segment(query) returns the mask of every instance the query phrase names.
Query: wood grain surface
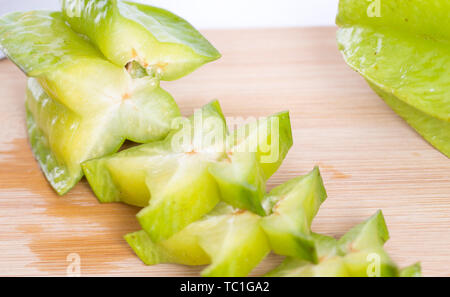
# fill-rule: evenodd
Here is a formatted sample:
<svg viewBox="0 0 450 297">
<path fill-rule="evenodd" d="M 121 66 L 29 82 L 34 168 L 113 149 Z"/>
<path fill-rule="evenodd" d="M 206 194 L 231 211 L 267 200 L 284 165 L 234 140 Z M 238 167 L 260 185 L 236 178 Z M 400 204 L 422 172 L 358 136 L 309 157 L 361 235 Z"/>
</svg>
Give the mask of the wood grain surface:
<svg viewBox="0 0 450 297">
<path fill-rule="evenodd" d="M 223 31 L 206 31 L 206 35 L 223 54 L 223 58 L 176 82 L 163 83 L 163 87 L 173 94 L 185 115 L 213 99 L 219 99 L 227 117 L 243 117 L 268 115 L 286 109 L 290 110 L 293 127 L 294 145 L 281 169 L 269 182 L 269 188 L 308 172 L 316 164 L 320 166 L 329 196 L 320 211 L 313 225 L 313 231 L 339 236 L 377 210 L 382 208 L 392 236 L 386 248 L 401 267 L 421 260 L 424 276 L 450 276 L 450 161 L 420 137 L 372 92 L 361 77 L 346 66 L 337 49 L 334 28 L 282 29 Z M 47 183 L 31 153 L 25 129 L 24 99 L 25 95 L 25 77 L 10 61 L 1 61 L 0 66 L 0 275 L 17 276 L 66 275 L 68 265 L 67 256 L 74 252 L 81 256 L 81 275 L 166 276 L 196 276 L 202 267 L 193 268 L 175 265 L 144 266 L 122 238 L 126 233 L 140 229 L 136 219 L 137 208 L 119 204 L 99 205 L 84 179 L 66 196 L 58 197 Z M 252 273 L 258 276 L 278 264 L 282 258 L 271 255 Z"/>
</svg>

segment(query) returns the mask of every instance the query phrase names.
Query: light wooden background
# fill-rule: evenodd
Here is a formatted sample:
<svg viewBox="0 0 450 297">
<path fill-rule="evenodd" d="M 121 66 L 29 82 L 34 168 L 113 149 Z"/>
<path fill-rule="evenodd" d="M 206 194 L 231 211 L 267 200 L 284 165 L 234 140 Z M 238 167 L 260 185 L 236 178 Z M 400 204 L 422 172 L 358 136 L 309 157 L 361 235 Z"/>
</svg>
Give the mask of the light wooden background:
<svg viewBox="0 0 450 297">
<path fill-rule="evenodd" d="M 314 231 L 338 236 L 379 209 L 384 211 L 391 235 L 387 248 L 394 260 L 403 266 L 422 261 L 424 276 L 450 276 L 450 161 L 426 143 L 374 94 L 360 76 L 347 67 L 337 50 L 334 28 L 313 28 L 309 29 L 287 29 L 220 31 L 206 31 L 206 35 L 224 55 L 220 61 L 206 66 L 190 76 L 175 82 L 162 84 L 176 98 L 184 114 L 188 113 L 215 98 L 219 99 L 227 116 L 262 116 L 289 109 L 291 113 L 295 143 L 282 168 L 270 181 L 270 188 L 298 175 L 305 174 L 316 164 L 320 165 L 329 196 L 313 225 Z M 25 130 L 24 102 L 25 76 L 7 60 L 0 63 L 0 275 L 66 275 L 67 255 L 77 252 L 81 257 L 81 275 L 102 275 L 189 276 L 196 275 L 200 269 L 173 265 L 145 266 L 134 255 L 122 238 L 124 234 L 139 228 L 135 218 L 136 208 L 118 204 L 99 205 L 84 180 L 66 196 L 59 199 L 46 182 L 31 154 Z M 259 275 L 279 263 L 280 257 L 271 255 L 254 273 Z"/>
</svg>

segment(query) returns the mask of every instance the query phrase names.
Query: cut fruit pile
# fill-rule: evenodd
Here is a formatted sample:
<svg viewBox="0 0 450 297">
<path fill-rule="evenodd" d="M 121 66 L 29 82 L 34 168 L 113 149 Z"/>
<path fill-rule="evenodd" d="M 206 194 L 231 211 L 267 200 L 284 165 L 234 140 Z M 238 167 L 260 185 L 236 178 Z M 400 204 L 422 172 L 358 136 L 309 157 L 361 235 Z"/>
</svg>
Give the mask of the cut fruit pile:
<svg viewBox="0 0 450 297">
<path fill-rule="evenodd" d="M 266 183 L 281 165 L 293 143 L 289 113 L 283 112 L 246 124 L 230 132 L 218 102 L 214 101 L 197 110 L 191 118 L 182 118 L 174 99 L 160 87 L 160 80 L 175 80 L 220 57 L 218 51 L 196 30 L 184 20 L 163 9 L 122 1 L 62 1 L 62 13 L 38 11 L 9 14 L 0 18 L 0 47 L 28 76 L 26 108 L 28 131 L 33 152 L 50 184 L 61 195 L 65 194 L 85 175 L 100 203 L 121 202 L 141 207 L 137 218 L 143 230 L 125 236 L 126 240 L 143 262 L 149 265 L 172 263 L 188 265 L 209 265 L 202 271 L 202 276 L 247 276 L 271 251 L 287 258 L 281 266 L 267 275 L 274 276 L 420 276 L 419 264 L 400 271 L 382 248 L 389 235 L 381 211 L 338 240 L 311 232 L 311 224 L 327 196 L 318 167 L 307 175 L 295 178 L 266 193 Z M 126 139 L 144 144 L 116 153 Z"/>
<path fill-rule="evenodd" d="M 412 1 L 395 0 L 383 1 L 372 12 L 368 7 L 367 0 L 340 0 L 339 11 L 336 22 L 340 27 L 337 36 L 339 47 L 347 63 L 364 77 L 377 94 L 399 115 L 430 143 L 448 157 L 450 157 L 450 20 L 449 14 L 450 8 L 450 0 Z"/>
</svg>

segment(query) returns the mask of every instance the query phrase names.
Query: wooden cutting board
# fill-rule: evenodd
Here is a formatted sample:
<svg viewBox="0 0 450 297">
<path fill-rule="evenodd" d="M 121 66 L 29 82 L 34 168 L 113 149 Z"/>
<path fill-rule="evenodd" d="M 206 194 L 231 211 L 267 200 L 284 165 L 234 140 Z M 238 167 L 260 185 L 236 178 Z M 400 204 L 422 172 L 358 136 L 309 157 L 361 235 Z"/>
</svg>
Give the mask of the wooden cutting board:
<svg viewBox="0 0 450 297">
<path fill-rule="evenodd" d="M 421 260 L 424 276 L 450 276 L 450 162 L 445 156 L 435 150 L 407 125 L 374 94 L 361 77 L 347 67 L 337 49 L 335 38 L 335 28 L 285 29 L 224 31 L 206 31 L 206 35 L 224 55 L 220 61 L 207 65 L 186 78 L 163 85 L 176 99 L 185 115 L 213 99 L 219 99 L 227 117 L 264 116 L 289 108 L 293 126 L 294 145 L 280 170 L 270 181 L 269 188 L 308 172 L 316 164 L 320 166 L 329 196 L 320 211 L 313 225 L 313 231 L 339 236 L 379 209 L 383 210 L 392 237 L 386 248 L 401 267 Z M 58 197 L 47 183 L 31 153 L 25 129 L 24 99 L 25 95 L 25 77 L 10 61 L 1 61 L 0 66 L 0 114 L 1 118 L 0 141 L 0 275 L 22 275 L 29 276 L 52 275 L 66 275 L 71 253 L 80 255 L 81 275 L 164 276 L 195 276 L 202 269 L 173 265 L 144 266 L 121 237 L 127 233 L 140 229 L 136 219 L 137 208 L 119 204 L 99 205 L 84 179 L 65 197 Z M 271 255 L 255 270 L 254 275 L 260 275 L 278 264 L 282 258 Z"/>
</svg>

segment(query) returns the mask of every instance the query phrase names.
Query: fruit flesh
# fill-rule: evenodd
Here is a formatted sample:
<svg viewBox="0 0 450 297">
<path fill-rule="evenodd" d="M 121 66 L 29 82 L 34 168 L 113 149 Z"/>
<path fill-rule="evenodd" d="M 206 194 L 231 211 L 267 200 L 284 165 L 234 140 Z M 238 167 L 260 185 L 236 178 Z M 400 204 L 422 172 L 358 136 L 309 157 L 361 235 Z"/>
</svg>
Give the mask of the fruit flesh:
<svg viewBox="0 0 450 297">
<path fill-rule="evenodd" d="M 405 268 L 403 268 L 400 272 L 400 277 L 420 277 L 421 275 L 421 267 L 420 263 L 417 263 Z"/>
<path fill-rule="evenodd" d="M 341 252 L 345 254 L 355 251 L 357 251 L 384 246 L 385 242 L 389 239 L 389 236 L 387 228 L 382 212 L 379 211 L 367 220 L 361 223 L 354 227 L 343 236 L 342 236 L 338 242 L 338 246 Z"/>
<path fill-rule="evenodd" d="M 262 201 L 265 193 L 266 181 L 260 165 L 254 153 L 234 153 L 229 155 L 225 161 L 221 162 L 213 162 L 209 168 L 209 172 L 214 178 L 218 185 L 221 195 L 222 201 L 241 209 L 246 209 L 263 216 L 266 214 L 262 206 Z"/>
<path fill-rule="evenodd" d="M 236 208 L 249 210 L 261 216 L 267 215 L 262 204 L 265 192 L 265 183 L 277 170 L 281 165 L 293 143 L 290 120 L 288 112 L 282 112 L 272 116 L 254 121 L 235 130 L 228 136 L 227 143 L 227 155 L 223 162 L 214 164 L 210 167 L 210 172 L 214 177 L 218 183 L 222 196 L 222 200 Z"/>
<path fill-rule="evenodd" d="M 217 143 L 218 147 L 205 146 L 206 139 L 220 128 L 222 137 L 226 137 L 226 124 L 218 102 L 214 101 L 196 112 L 191 118 L 180 121 L 183 125 L 172 131 L 170 135 L 164 140 L 135 147 L 107 157 L 91 160 L 83 164 L 83 168 L 89 183 L 101 202 L 115 202 L 120 201 L 143 207 L 137 216 L 140 224 L 154 242 L 159 242 L 170 237 L 191 223 L 201 218 L 213 209 L 220 199 L 218 188 L 216 183 L 208 171 L 209 162 L 219 159 L 224 155 L 224 149 L 220 147 L 220 143 L 225 144 L 224 138 Z M 204 123 L 216 123 L 212 126 Z"/>
<path fill-rule="evenodd" d="M 166 183 L 162 185 L 156 183 L 150 176 L 147 183 L 151 192 L 151 200 L 148 206 L 139 212 L 137 217 L 142 227 L 149 234 L 153 241 L 158 242 L 171 236 L 191 223 L 199 219 L 206 213 L 212 210 L 219 201 L 220 197 L 217 187 L 213 179 L 208 173 L 207 166 L 200 158 L 189 158 L 178 158 L 176 168 L 174 173 Z M 159 186 L 154 190 L 154 184 Z"/>
<path fill-rule="evenodd" d="M 271 251 L 265 235 L 258 223 L 260 219 L 258 216 L 247 211 L 242 213 L 238 212 L 231 215 L 220 218 L 217 223 L 217 230 L 209 229 L 200 236 L 200 243 L 204 250 L 209 254 L 212 259 L 212 264 L 202 272 L 202 276 L 218 277 L 221 276 L 234 276 L 238 277 L 247 276 L 267 255 Z"/>
<path fill-rule="evenodd" d="M 237 204 L 244 209 L 249 209 L 261 215 L 266 215 L 261 205 L 265 189 L 265 177 L 257 152 L 237 153 L 228 151 L 228 130 L 219 104 L 216 100 L 197 111 L 188 119 L 182 118 L 175 124 L 178 128 L 171 132 L 165 140 L 140 146 L 106 157 L 88 161 L 82 165 L 89 183 L 101 202 L 124 202 L 138 206 L 145 207 L 137 216 L 142 227 L 153 241 L 157 243 L 170 237 L 191 223 L 199 219 L 212 210 L 220 200 Z M 239 199 L 234 199 L 235 194 Z"/>
<path fill-rule="evenodd" d="M 115 152 L 126 138 L 140 143 L 161 139 L 169 133 L 171 120 L 179 115 L 178 107 L 171 96 L 160 88 L 157 81 L 148 79 L 132 79 L 125 69 L 116 66 L 103 59 L 101 54 L 86 41 L 71 30 L 65 23 L 60 13 L 35 11 L 27 13 L 12 13 L 0 18 L 0 43 L 5 54 L 29 76 L 33 77 L 28 84 L 27 107 L 28 112 L 27 121 L 33 151 L 50 183 L 59 194 L 64 194 L 71 189 L 82 176 L 80 164 L 87 160 Z"/>
<path fill-rule="evenodd" d="M 376 276 L 383 277 L 406 276 L 420 276 L 420 265 L 417 264 L 400 271 L 390 258 L 383 248 L 384 243 L 387 241 L 389 236 L 382 213 L 381 210 L 364 222 L 356 226 L 337 241 L 334 238 L 317 234 L 312 235 L 317 247 L 317 252 L 319 260 L 319 264 L 314 264 L 304 260 L 289 257 L 278 267 L 267 274 L 267 276 L 280 277 L 278 276 L 301 277 L 315 276 L 320 277 L 359 277 Z"/>
<path fill-rule="evenodd" d="M 59 194 L 63 194 L 76 184 L 82 176 L 81 162 L 95 155 L 117 150 L 121 145 L 124 139 L 119 135 L 107 132 L 106 137 L 99 137 L 109 130 L 114 130 L 114 123 L 107 118 L 94 118 L 86 120 L 70 111 L 63 105 L 50 98 L 35 79 L 29 79 L 28 83 L 26 104 L 27 112 L 27 127 L 33 152 L 49 182 Z"/>
<path fill-rule="evenodd" d="M 145 231 L 141 231 L 130 234 L 125 237 L 130 245 L 143 262 L 149 265 L 164 263 L 173 263 L 189 265 L 202 265 L 211 264 L 203 271 L 202 276 L 247 276 L 269 252 L 271 248 L 269 240 L 270 236 L 262 226 L 262 221 L 266 218 L 256 215 L 249 211 L 237 209 L 221 201 L 214 209 L 200 220 L 192 223 L 168 239 L 155 243 Z M 294 204 L 298 205 L 297 212 L 312 219 L 316 211 L 316 206 L 310 206 L 314 204 L 298 188 L 305 187 L 305 192 L 311 191 L 311 183 L 307 183 L 309 178 L 314 179 L 318 177 L 318 169 L 315 169 L 310 175 L 292 180 L 273 190 L 275 194 L 269 195 L 263 203 L 268 210 L 280 199 L 277 195 L 286 195 L 289 205 L 283 205 L 288 208 Z M 329 244 L 322 244 L 318 253 L 324 254 L 329 251 Z M 279 216 L 286 221 L 293 217 L 281 212 Z M 315 236 L 311 233 L 311 239 Z M 303 183 L 298 181 L 304 179 Z"/>
<path fill-rule="evenodd" d="M 268 200 L 273 205 L 269 216 L 262 218 L 261 225 L 267 235 L 273 251 L 277 254 L 294 257 L 316 263 L 318 259 L 315 243 L 311 234 L 311 224 L 321 205 L 326 200 L 327 196 L 320 173 L 317 167 L 307 175 L 293 179 L 282 185 L 273 189 L 268 196 Z"/>
<path fill-rule="evenodd" d="M 233 276 L 247 276 L 268 253 L 270 249 L 264 234 L 258 223 L 260 217 L 247 211 L 235 210 L 221 201 L 212 212 L 199 221 L 191 224 L 184 229 L 165 241 L 155 244 L 144 231 L 130 234 L 124 237 L 139 257 L 148 265 L 153 265 L 163 263 L 172 263 L 190 265 L 209 265 L 201 274 L 210 277 L 220 276 L 224 277 Z"/>
<path fill-rule="evenodd" d="M 413 3 L 397 0 L 381 3 L 381 17 L 369 17 L 367 13 L 368 2 L 361 0 L 355 1 L 341 0 L 336 23 L 340 26 L 337 36 L 339 47 L 347 63 L 355 70 L 360 73 L 386 102 L 433 145 L 448 156 L 448 124 L 450 120 L 450 74 L 448 70 L 450 65 L 450 48 L 448 42 L 450 38 L 450 22 L 447 13 L 450 9 L 449 1 L 417 1 Z M 444 137 L 441 129 L 445 129 Z"/>
<path fill-rule="evenodd" d="M 186 75 L 206 63 L 220 58 L 220 54 L 199 32 L 183 19 L 165 10 L 147 5 L 124 1 L 106 0 L 101 1 L 93 0 L 63 0 L 62 5 L 62 10 L 66 19 L 74 30 L 89 37 L 105 56 L 116 65 L 123 66 L 130 62 L 135 61 L 141 64 L 144 68 L 149 69 L 148 74 L 160 76 L 162 80 L 174 80 Z"/>
<path fill-rule="evenodd" d="M 229 144 L 231 144 L 231 152 L 255 152 L 258 160 L 261 165 L 266 180 L 270 178 L 279 168 L 293 144 L 291 125 L 289 111 L 278 113 L 267 118 L 263 118 L 238 128 L 230 135 Z"/>
</svg>

